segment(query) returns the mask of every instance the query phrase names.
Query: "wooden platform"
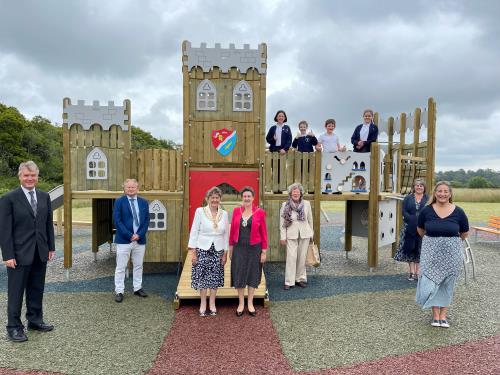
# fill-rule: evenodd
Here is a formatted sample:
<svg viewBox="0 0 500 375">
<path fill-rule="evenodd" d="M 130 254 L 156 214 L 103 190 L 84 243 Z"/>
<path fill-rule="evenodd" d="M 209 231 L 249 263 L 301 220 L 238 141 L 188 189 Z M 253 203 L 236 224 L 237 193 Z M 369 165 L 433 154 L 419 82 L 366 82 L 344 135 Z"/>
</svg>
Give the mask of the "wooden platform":
<svg viewBox="0 0 500 375">
<path fill-rule="evenodd" d="M 184 299 L 200 299 L 199 291 L 191 288 L 191 281 L 192 259 L 191 254 L 188 252 L 184 263 L 182 272 L 177 289 L 173 303 L 174 309 L 178 309 L 180 305 L 180 301 Z M 217 298 L 232 298 L 237 299 L 238 295 L 236 289 L 231 287 L 231 262 L 228 256 L 224 271 L 224 285 L 222 288 L 218 288 L 217 293 Z M 262 270 L 262 275 L 261 282 L 255 291 L 254 295 L 254 299 L 263 299 L 263 303 L 264 307 L 268 307 L 269 301 L 269 295 L 266 286 L 266 280 L 264 272 Z M 245 287 L 245 296 L 247 296 L 247 290 Z"/>
</svg>

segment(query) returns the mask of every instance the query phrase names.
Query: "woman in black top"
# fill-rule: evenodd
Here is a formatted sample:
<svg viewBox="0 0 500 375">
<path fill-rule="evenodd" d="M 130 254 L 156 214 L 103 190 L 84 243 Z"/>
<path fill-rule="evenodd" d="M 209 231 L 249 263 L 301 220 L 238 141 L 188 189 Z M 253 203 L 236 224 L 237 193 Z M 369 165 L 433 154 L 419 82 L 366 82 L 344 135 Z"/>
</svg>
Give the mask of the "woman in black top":
<svg viewBox="0 0 500 375">
<path fill-rule="evenodd" d="M 452 187 L 446 182 L 438 182 L 434 189 L 432 202 L 422 210 L 418 217 L 417 231 L 423 237 L 420 261 L 420 269 L 421 273 L 417 284 L 416 301 L 425 309 L 431 308 L 433 317 L 431 326 L 448 328 L 450 326 L 447 317 L 447 310 L 452 301 L 455 284 L 462 266 L 463 259 L 462 248 L 462 240 L 467 237 L 469 229 L 468 218 L 461 208 L 453 204 L 452 193 Z"/>
</svg>

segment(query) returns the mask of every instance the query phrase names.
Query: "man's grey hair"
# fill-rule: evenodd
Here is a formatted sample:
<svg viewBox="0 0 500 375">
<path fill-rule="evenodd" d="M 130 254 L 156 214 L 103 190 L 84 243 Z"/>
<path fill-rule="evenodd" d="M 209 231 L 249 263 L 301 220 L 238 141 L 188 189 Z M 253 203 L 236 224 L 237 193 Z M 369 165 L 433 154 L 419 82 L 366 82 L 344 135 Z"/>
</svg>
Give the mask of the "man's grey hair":
<svg viewBox="0 0 500 375">
<path fill-rule="evenodd" d="M 18 173 L 18 177 L 21 176 L 22 172 L 23 169 L 27 169 L 31 172 L 36 172 L 37 176 L 39 173 L 39 169 L 35 162 L 34 162 L 30 160 L 22 163 L 19 166 Z"/>
<path fill-rule="evenodd" d="M 132 182 L 136 184 L 137 185 L 139 185 L 137 180 L 132 178 L 129 178 L 125 180 L 123 184 L 123 186 L 124 188 L 126 184 L 130 182 Z"/>
</svg>

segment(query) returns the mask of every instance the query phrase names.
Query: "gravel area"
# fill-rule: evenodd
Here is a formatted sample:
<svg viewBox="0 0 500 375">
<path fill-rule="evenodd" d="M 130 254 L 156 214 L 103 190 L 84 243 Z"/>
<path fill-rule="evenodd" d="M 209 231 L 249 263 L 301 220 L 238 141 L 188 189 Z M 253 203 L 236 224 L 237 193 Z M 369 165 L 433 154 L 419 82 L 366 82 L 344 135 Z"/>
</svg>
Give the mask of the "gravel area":
<svg viewBox="0 0 500 375">
<path fill-rule="evenodd" d="M 330 213 L 331 222 L 323 222 L 321 229 L 322 265 L 317 269 L 308 269 L 308 288 L 283 291 L 284 263 L 267 263 L 265 269 L 271 301 L 269 310 L 258 306 L 258 315 L 254 319 L 247 314 L 242 318 L 235 317 L 236 300 L 218 301 L 218 317 L 198 318 L 196 301 L 184 303 L 174 314 L 170 304 L 176 289 L 177 279 L 177 264 L 145 264 L 144 287 L 151 297 L 143 299 L 132 295 L 131 279 L 126 280 L 125 301 L 121 304 L 115 303 L 113 297 L 115 255 L 106 244 L 97 252 L 97 263 L 90 249 L 90 227 L 80 227 L 73 230 L 74 253 L 70 281 L 66 283 L 62 255 L 62 238 L 57 238 L 57 258 L 49 264 L 45 298 L 45 319 L 57 327 L 49 333 L 28 332 L 29 342 L 20 344 L 11 343 L 0 333 L 0 375 L 41 374 L 198 374 L 202 372 L 217 374 L 304 374 L 308 371 L 323 374 L 366 374 L 463 373 L 492 374 L 500 368 L 500 277 L 500 253 L 498 244 L 474 244 L 477 279 L 466 284 L 461 276 L 450 311 L 451 329 L 433 328 L 429 325 L 430 312 L 421 310 L 414 300 L 416 283 L 406 280 L 407 264 L 392 261 L 390 246 L 379 250 L 379 267 L 370 272 L 367 266 L 367 240 L 353 236 L 353 250 L 347 256 L 343 249 L 343 214 Z M 6 321 L 6 269 L 0 264 L 0 322 Z"/>
</svg>

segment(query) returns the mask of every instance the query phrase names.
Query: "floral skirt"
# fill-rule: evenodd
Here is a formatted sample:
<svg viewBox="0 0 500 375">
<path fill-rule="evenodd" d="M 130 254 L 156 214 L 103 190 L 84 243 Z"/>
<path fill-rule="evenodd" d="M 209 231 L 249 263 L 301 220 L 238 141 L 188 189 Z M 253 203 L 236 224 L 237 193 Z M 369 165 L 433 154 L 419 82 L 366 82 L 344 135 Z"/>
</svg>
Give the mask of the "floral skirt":
<svg viewBox="0 0 500 375">
<path fill-rule="evenodd" d="M 223 255 L 223 250 L 219 251 L 216 251 L 213 243 L 209 250 L 196 249 L 198 260 L 197 264 L 192 266 L 192 282 L 191 284 L 192 288 L 197 290 L 204 289 L 215 289 L 224 285 L 224 267 L 221 262 L 221 259 Z"/>
</svg>

